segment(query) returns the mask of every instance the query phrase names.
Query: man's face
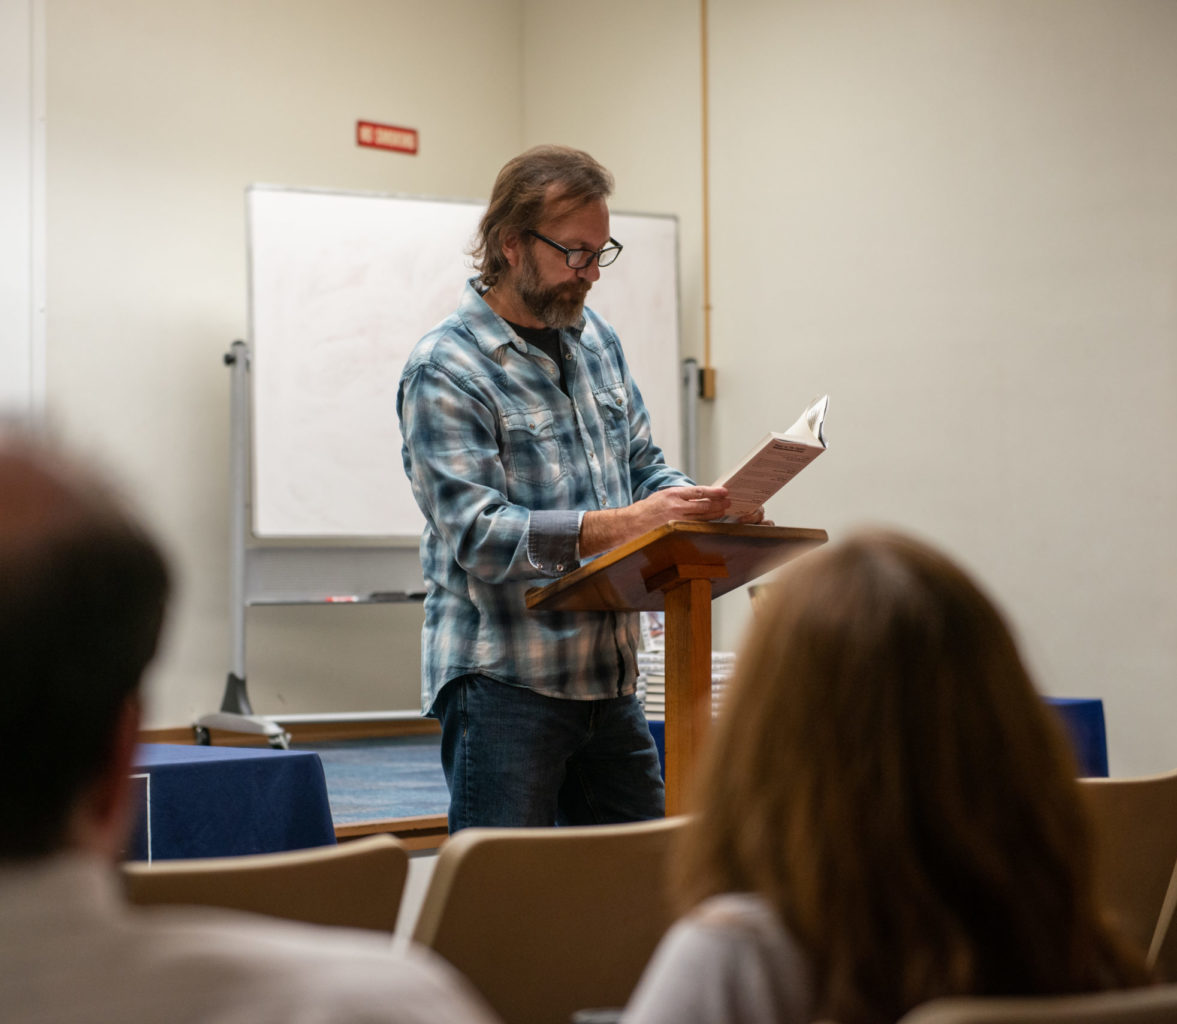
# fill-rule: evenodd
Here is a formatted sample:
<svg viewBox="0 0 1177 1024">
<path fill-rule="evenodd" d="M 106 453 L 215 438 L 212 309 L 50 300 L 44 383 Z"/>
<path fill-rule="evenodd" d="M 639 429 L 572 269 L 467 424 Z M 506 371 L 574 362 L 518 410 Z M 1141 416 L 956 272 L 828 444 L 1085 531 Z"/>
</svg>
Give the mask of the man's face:
<svg viewBox="0 0 1177 1024">
<path fill-rule="evenodd" d="M 564 254 L 541 240 L 529 237 L 521 241 L 519 260 L 512 275 L 512 284 L 520 300 L 531 315 L 548 327 L 561 328 L 572 326 L 580 319 L 587 293 L 601 274 L 595 262 L 578 271 L 567 266 Z M 606 202 L 599 200 L 587 203 L 559 216 L 544 220 L 535 230 L 569 249 L 601 249 L 609 242 L 609 216 Z"/>
</svg>

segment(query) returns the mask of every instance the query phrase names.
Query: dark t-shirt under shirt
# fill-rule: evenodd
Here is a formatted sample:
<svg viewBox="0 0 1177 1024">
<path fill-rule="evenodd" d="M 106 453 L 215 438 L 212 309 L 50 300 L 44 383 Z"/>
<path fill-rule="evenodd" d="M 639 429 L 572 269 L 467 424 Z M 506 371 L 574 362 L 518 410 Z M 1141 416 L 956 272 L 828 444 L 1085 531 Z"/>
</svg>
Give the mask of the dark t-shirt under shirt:
<svg viewBox="0 0 1177 1024">
<path fill-rule="evenodd" d="M 515 333 L 529 344 L 538 348 L 551 358 L 556 364 L 559 371 L 559 386 L 567 395 L 567 389 L 560 343 L 560 329 L 547 327 L 537 328 L 524 326 L 508 321 L 507 322 Z"/>
</svg>

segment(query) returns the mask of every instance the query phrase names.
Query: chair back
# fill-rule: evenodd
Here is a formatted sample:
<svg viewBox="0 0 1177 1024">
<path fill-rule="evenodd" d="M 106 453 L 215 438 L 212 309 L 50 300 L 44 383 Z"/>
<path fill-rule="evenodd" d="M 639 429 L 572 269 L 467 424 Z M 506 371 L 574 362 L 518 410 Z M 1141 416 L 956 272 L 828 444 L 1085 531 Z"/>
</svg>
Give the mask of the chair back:
<svg viewBox="0 0 1177 1024">
<path fill-rule="evenodd" d="M 673 920 L 666 893 L 665 872 L 671 841 L 686 819 L 679 817 L 630 824 L 551 828 L 472 828 L 459 831 L 442 845 L 420 911 L 413 939 L 434 949 L 465 974 L 508 1024 L 563 1024 L 582 1008 L 624 1006 L 660 938 Z"/>
<path fill-rule="evenodd" d="M 312 923 L 374 929 L 391 933 L 395 928 L 408 869 L 408 855 L 404 846 L 391 835 L 373 835 L 342 844 L 287 852 L 215 858 L 124 863 L 121 870 L 127 899 L 134 904 L 188 904 L 217 906 Z"/>
<path fill-rule="evenodd" d="M 1167 982 L 1177 982 L 1177 919 L 1177 864 L 1175 864 L 1149 951 L 1148 958 L 1149 965 L 1155 970 L 1158 979 Z"/>
<path fill-rule="evenodd" d="M 1163 904 L 1177 858 L 1177 771 L 1162 775 L 1128 778 L 1084 778 L 1079 783 L 1095 825 L 1097 891 L 1128 939 L 1147 953 L 1153 945 Z"/>
<path fill-rule="evenodd" d="M 1010 998 L 979 997 L 938 999 L 918 1006 L 901 1018 L 899 1024 L 1175 1024 L 1177 1020 L 1177 985 L 1163 985 L 1150 987 L 1066 996 Z"/>
</svg>

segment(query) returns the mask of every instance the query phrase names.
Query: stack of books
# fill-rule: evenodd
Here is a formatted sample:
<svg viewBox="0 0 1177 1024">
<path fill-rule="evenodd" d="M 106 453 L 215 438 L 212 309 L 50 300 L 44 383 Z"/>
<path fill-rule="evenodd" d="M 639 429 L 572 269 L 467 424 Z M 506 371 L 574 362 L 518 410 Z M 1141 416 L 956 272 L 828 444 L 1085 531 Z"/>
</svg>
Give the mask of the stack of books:
<svg viewBox="0 0 1177 1024">
<path fill-rule="evenodd" d="M 644 709 L 647 721 L 665 721 L 665 656 L 661 618 L 661 613 L 642 613 L 642 648 L 637 655 L 638 669 L 637 696 Z M 733 652 L 712 651 L 712 716 L 718 715 L 727 682 L 734 670 L 735 656 Z"/>
</svg>

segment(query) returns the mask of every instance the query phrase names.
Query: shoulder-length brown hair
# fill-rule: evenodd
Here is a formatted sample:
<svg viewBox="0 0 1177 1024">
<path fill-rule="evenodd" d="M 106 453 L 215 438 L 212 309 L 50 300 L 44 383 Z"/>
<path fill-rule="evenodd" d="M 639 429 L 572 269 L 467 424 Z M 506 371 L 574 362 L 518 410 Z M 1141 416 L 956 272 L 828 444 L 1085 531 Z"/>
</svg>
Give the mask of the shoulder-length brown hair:
<svg viewBox="0 0 1177 1024">
<path fill-rule="evenodd" d="M 944 995 L 1078 992 L 1144 981 L 1143 965 L 1106 927 L 1095 903 L 1092 844 L 1068 744 L 1037 694 L 999 611 L 962 570 L 936 551 L 901 535 L 872 531 L 806 556 L 786 569 L 777 593 L 760 615 L 739 660 L 732 692 L 702 775 L 698 814 L 680 851 L 678 888 L 684 908 L 725 890 L 761 893 L 811 957 L 818 1013 L 847 1024 L 891 1023 L 919 1002 Z"/>
<path fill-rule="evenodd" d="M 608 198 L 614 186 L 611 173 L 585 151 L 557 145 L 539 145 L 510 160 L 499 172 L 471 251 L 484 288 L 493 287 L 507 270 L 509 265 L 503 252 L 503 244 L 510 237 L 534 228 L 552 211 L 548 205 L 550 199 L 566 209 L 573 209 L 587 202 Z"/>
</svg>

